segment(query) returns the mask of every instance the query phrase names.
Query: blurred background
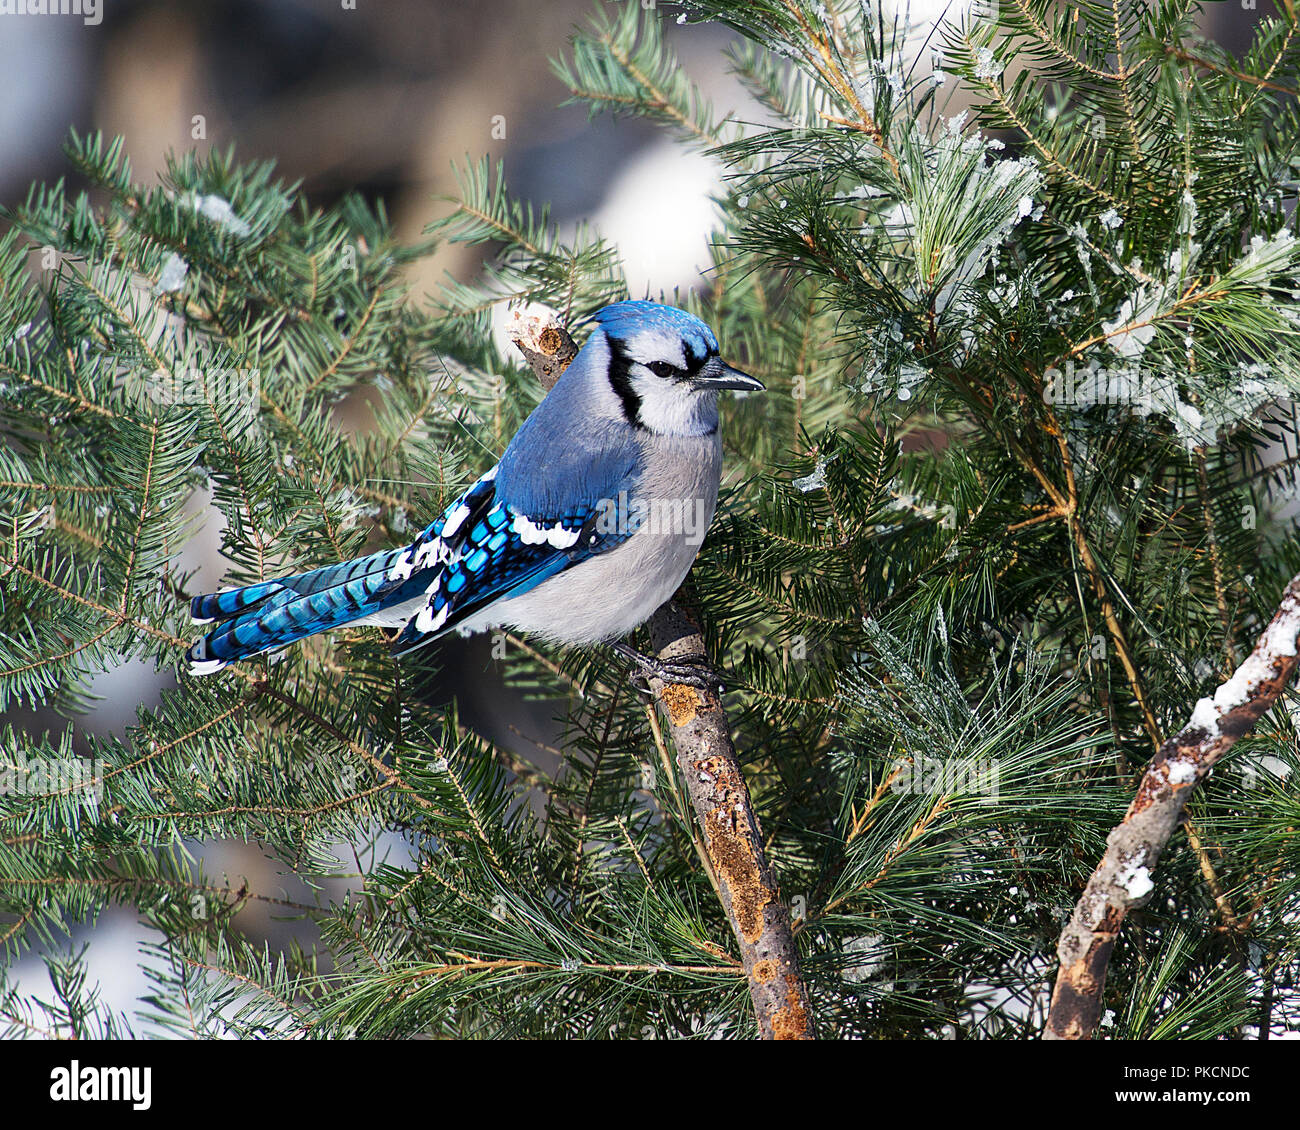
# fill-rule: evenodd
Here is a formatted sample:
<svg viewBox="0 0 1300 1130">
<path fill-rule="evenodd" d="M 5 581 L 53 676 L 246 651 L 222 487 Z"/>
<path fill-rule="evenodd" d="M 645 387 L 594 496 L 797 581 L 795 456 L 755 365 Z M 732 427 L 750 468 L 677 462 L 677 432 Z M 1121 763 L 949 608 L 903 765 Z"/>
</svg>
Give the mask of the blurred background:
<svg viewBox="0 0 1300 1130">
<path fill-rule="evenodd" d="M 550 207 L 561 228 L 588 220 L 621 250 L 633 297 L 699 286 L 712 226 L 720 170 L 708 157 L 685 152 L 644 121 L 588 118 L 584 107 L 560 105 L 568 94 L 548 68 L 577 24 L 585 22 L 599 0 L 384 0 L 273 0 L 100 0 L 101 21 L 90 26 L 77 16 L 0 16 L 0 204 L 18 203 L 33 181 L 52 181 L 69 173 L 60 148 L 70 128 L 123 135 L 137 181 L 152 182 L 169 152 L 236 145 L 239 159 L 274 159 L 283 178 L 300 181 L 311 205 L 325 206 L 352 189 L 385 203 L 398 237 L 412 241 L 448 207 L 436 197 L 457 191 L 450 164 L 486 155 L 504 160 L 511 193 Z M 467 646 L 459 689 L 466 719 L 502 745 L 542 743 L 527 753 L 539 762 L 554 731 L 553 705 L 515 702 L 505 712 L 483 640 Z M 110 1005 L 130 1017 L 148 985 L 139 971 L 138 943 L 156 939 L 127 912 L 76 929 L 73 942 L 89 942 L 89 972 Z M 666 3 L 658 8 L 683 67 L 719 110 L 756 111 L 728 69 L 722 52 L 732 35 L 720 26 L 676 25 L 677 10 Z M 78 733 L 124 734 L 140 706 L 150 706 L 173 677 L 130 663 L 95 677 L 98 708 L 74 722 Z M 253 844 L 209 843 L 192 846 L 213 879 L 248 877 L 254 888 L 312 901 L 312 894 Z M 481 249 L 452 245 L 414 267 L 410 281 L 417 294 L 433 294 L 447 272 L 467 281 L 479 270 Z M 1237 53 L 1243 50 L 1261 13 L 1229 0 L 1205 5 L 1205 32 Z M 182 568 L 198 570 L 194 592 L 221 586 L 220 527 L 212 520 L 187 550 Z M 241 928 L 278 949 L 292 936 L 310 946 L 314 929 L 307 923 L 275 921 L 261 903 L 240 914 Z M 964 15 L 968 0 L 912 2 L 909 17 L 921 26 Z M 31 955 L 13 971 L 24 990 L 49 995 L 45 968 Z M 14 712 L 6 719 L 31 732 L 64 730 L 66 720 L 54 715 Z M 387 847 L 400 854 L 404 845 L 394 836 Z M 654 9 L 655 0 L 620 0 Z"/>
</svg>

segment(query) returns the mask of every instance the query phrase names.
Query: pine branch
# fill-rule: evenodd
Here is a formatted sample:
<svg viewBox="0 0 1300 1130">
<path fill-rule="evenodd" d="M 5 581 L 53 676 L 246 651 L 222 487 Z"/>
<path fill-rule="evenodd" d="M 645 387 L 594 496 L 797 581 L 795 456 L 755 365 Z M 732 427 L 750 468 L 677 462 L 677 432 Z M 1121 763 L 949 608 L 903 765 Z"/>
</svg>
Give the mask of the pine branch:
<svg viewBox="0 0 1300 1130">
<path fill-rule="evenodd" d="M 1300 576 L 1296 576 L 1286 589 L 1276 614 L 1249 657 L 1211 699 L 1201 699 L 1187 725 L 1163 745 L 1148 767 L 1122 823 L 1108 836 L 1106 853 L 1090 879 L 1058 944 L 1060 965 L 1044 1039 L 1089 1039 L 1100 1017 L 1107 965 L 1125 915 L 1148 901 L 1154 889 L 1151 877 L 1195 787 L 1235 742 L 1250 731 L 1281 695 L 1300 661 Z"/>
<path fill-rule="evenodd" d="M 1165 48 L 1166 53 L 1182 62 L 1230 77 L 1244 83 L 1293 97 L 1300 97 L 1300 91 L 1295 89 L 1214 61 L 1200 57 L 1174 44 L 1167 44 Z"/>
<path fill-rule="evenodd" d="M 727 715 L 717 692 L 651 679 L 651 688 L 665 717 L 677 752 L 677 763 L 705 838 L 708 862 L 720 898 L 740 948 L 762 1039 L 814 1039 L 811 1005 L 802 977 L 789 914 L 766 858 L 763 840 L 732 740 Z M 578 351 L 573 339 L 559 323 L 517 322 L 510 334 L 548 391 Z M 701 629 L 674 598 L 654 612 L 649 625 L 654 653 L 663 660 L 706 654 Z"/>
<path fill-rule="evenodd" d="M 1265 19 L 1240 59 L 1194 38 L 1189 0 L 1073 6 L 1009 0 L 979 33 L 952 31 L 928 77 L 900 15 L 871 0 L 698 0 L 742 38 L 732 55 L 758 104 L 723 119 L 682 75 L 654 11 L 629 8 L 585 35 L 559 70 L 593 112 L 641 115 L 690 148 L 713 147 L 729 179 L 706 287 L 683 298 L 773 390 L 727 403 L 720 515 L 691 574 L 712 655 L 736 675 L 726 707 L 679 687 L 636 701 L 608 655 L 505 638 L 492 656 L 515 694 L 569 700 L 566 738 L 520 734 L 561 761 L 549 775 L 424 701 L 425 664 L 396 666 L 376 628 L 354 627 L 164 694 L 122 738 L 78 733 L 94 771 L 74 774 L 72 727 L 46 739 L 0 726 L 0 948 L 52 948 L 109 904 L 133 907 L 166 938 L 146 1025 L 182 1036 L 731 1037 L 755 1033 L 786 1001 L 748 995 L 765 956 L 726 940 L 753 901 L 728 870 L 752 848 L 751 895 L 779 915 L 773 872 L 796 916 L 802 972 L 821 1038 L 1033 1037 L 1043 1030 L 1062 891 L 1081 892 L 1148 761 L 1196 699 L 1233 670 L 1300 561 L 1293 520 L 1296 420 L 1276 406 L 1300 389 L 1295 173 L 1300 114 L 1295 21 Z M 171 669 L 189 640 L 180 557 L 197 506 L 220 515 L 227 585 L 268 578 L 400 543 L 486 468 L 566 361 L 544 352 L 524 367 L 499 354 L 487 327 L 492 308 L 524 298 L 549 305 L 562 325 L 628 294 L 614 247 L 511 198 L 492 162 L 461 170 L 462 202 L 430 235 L 498 249 L 475 282 L 451 282 L 427 312 L 407 299 L 399 270 L 431 245 L 397 243 L 382 212 L 354 198 L 318 213 L 266 166 L 219 154 L 171 160 L 156 189 L 132 183 L 119 143 L 76 137 L 69 155 L 96 195 L 37 185 L 0 247 L 0 703 L 86 711 L 94 674 L 130 657 Z M 1296 721 L 1279 707 L 1196 791 L 1187 851 L 1164 845 L 1162 894 L 1105 966 L 1116 1037 L 1232 1038 L 1300 1024 L 1294 921 L 1300 898 Z M 271 950 L 242 936 L 240 880 L 202 876 L 182 847 L 211 837 L 258 843 L 303 881 L 346 880 L 349 894 L 288 907 L 305 933 Z M 0 1029 L 90 1035 L 107 1029 L 68 963 L 53 1012 L 0 984 Z M 374 425 L 353 434 L 335 408 L 344 395 L 367 403 Z M 153 369 L 184 379 L 163 402 L 150 395 Z M 380 832 L 397 834 L 411 854 L 382 858 Z M 223 391 L 217 373 L 258 374 Z M 971 94 L 977 118 L 948 117 Z"/>
</svg>

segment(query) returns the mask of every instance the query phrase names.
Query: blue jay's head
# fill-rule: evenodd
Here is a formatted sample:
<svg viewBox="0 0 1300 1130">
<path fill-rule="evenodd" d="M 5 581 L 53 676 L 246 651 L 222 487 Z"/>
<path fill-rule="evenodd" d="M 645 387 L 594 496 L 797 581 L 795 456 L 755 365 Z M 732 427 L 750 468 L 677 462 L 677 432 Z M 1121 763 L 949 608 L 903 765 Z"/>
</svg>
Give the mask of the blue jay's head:
<svg viewBox="0 0 1300 1130">
<path fill-rule="evenodd" d="M 625 419 L 634 426 L 661 434 L 678 435 L 708 434 L 717 428 L 716 396 L 719 390 L 760 391 L 765 387 L 759 380 L 727 365 L 719 358 L 717 341 L 710 328 L 692 314 L 677 308 L 645 301 L 626 301 L 604 307 L 592 317 L 604 335 L 609 347 L 609 380 L 621 403 Z"/>
</svg>

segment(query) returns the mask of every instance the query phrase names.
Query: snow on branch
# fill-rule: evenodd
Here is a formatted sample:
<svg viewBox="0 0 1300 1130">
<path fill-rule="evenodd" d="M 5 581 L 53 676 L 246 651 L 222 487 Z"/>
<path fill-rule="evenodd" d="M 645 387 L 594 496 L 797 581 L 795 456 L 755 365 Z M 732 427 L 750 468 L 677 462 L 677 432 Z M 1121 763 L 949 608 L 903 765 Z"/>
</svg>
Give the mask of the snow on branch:
<svg viewBox="0 0 1300 1130">
<path fill-rule="evenodd" d="M 1160 747 L 1145 773 L 1123 821 L 1108 835 L 1106 850 L 1060 938 L 1057 950 L 1060 966 L 1043 1038 L 1073 1040 L 1090 1038 L 1099 1018 L 1108 962 L 1126 913 L 1146 903 L 1154 889 L 1152 874 L 1194 788 L 1220 759 L 1274 704 L 1295 673 L 1300 645 L 1300 574 L 1286 588 L 1277 613 L 1247 658 L 1213 696 L 1199 700 L 1187 725 Z"/>
</svg>

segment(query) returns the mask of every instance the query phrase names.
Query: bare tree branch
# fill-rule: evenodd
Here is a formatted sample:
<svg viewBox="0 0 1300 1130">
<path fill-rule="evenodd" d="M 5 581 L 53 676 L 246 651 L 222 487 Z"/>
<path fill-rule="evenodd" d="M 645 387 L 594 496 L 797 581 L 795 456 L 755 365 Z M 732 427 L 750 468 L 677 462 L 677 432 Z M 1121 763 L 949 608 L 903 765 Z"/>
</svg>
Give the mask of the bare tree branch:
<svg viewBox="0 0 1300 1130">
<path fill-rule="evenodd" d="M 666 715 L 679 766 L 701 827 L 722 900 L 741 951 L 761 1034 L 764 1039 L 814 1039 L 811 1008 L 801 975 L 789 914 L 765 857 L 763 840 L 731 738 L 727 717 L 718 692 L 650 680 L 661 712 Z M 658 658 L 666 660 L 706 654 L 701 629 L 682 604 L 682 593 L 658 609 L 650 621 L 652 647 Z"/>
<path fill-rule="evenodd" d="M 1058 955 L 1060 966 L 1043 1038 L 1076 1040 L 1090 1038 L 1099 1019 L 1109 957 L 1127 911 L 1145 904 L 1153 892 L 1152 874 L 1193 790 L 1221 756 L 1271 708 L 1294 674 L 1300 657 L 1300 579 L 1297 575 L 1286 588 L 1278 611 L 1247 659 L 1211 698 L 1201 699 L 1186 726 L 1162 745 L 1145 772 L 1124 820 L 1108 836 L 1107 849 L 1059 940 Z"/>
<path fill-rule="evenodd" d="M 704 836 L 720 897 L 739 945 L 761 1036 L 765 1039 L 814 1039 L 811 1007 L 800 969 L 789 913 L 766 860 L 762 838 L 719 693 L 653 679 L 650 683 L 658 708 L 666 719 L 679 766 Z M 520 317 L 508 331 L 548 391 L 578 350 L 565 328 L 533 317 Z M 706 655 L 701 629 L 684 607 L 680 595 L 657 609 L 650 621 L 652 648 L 661 661 Z"/>
</svg>

